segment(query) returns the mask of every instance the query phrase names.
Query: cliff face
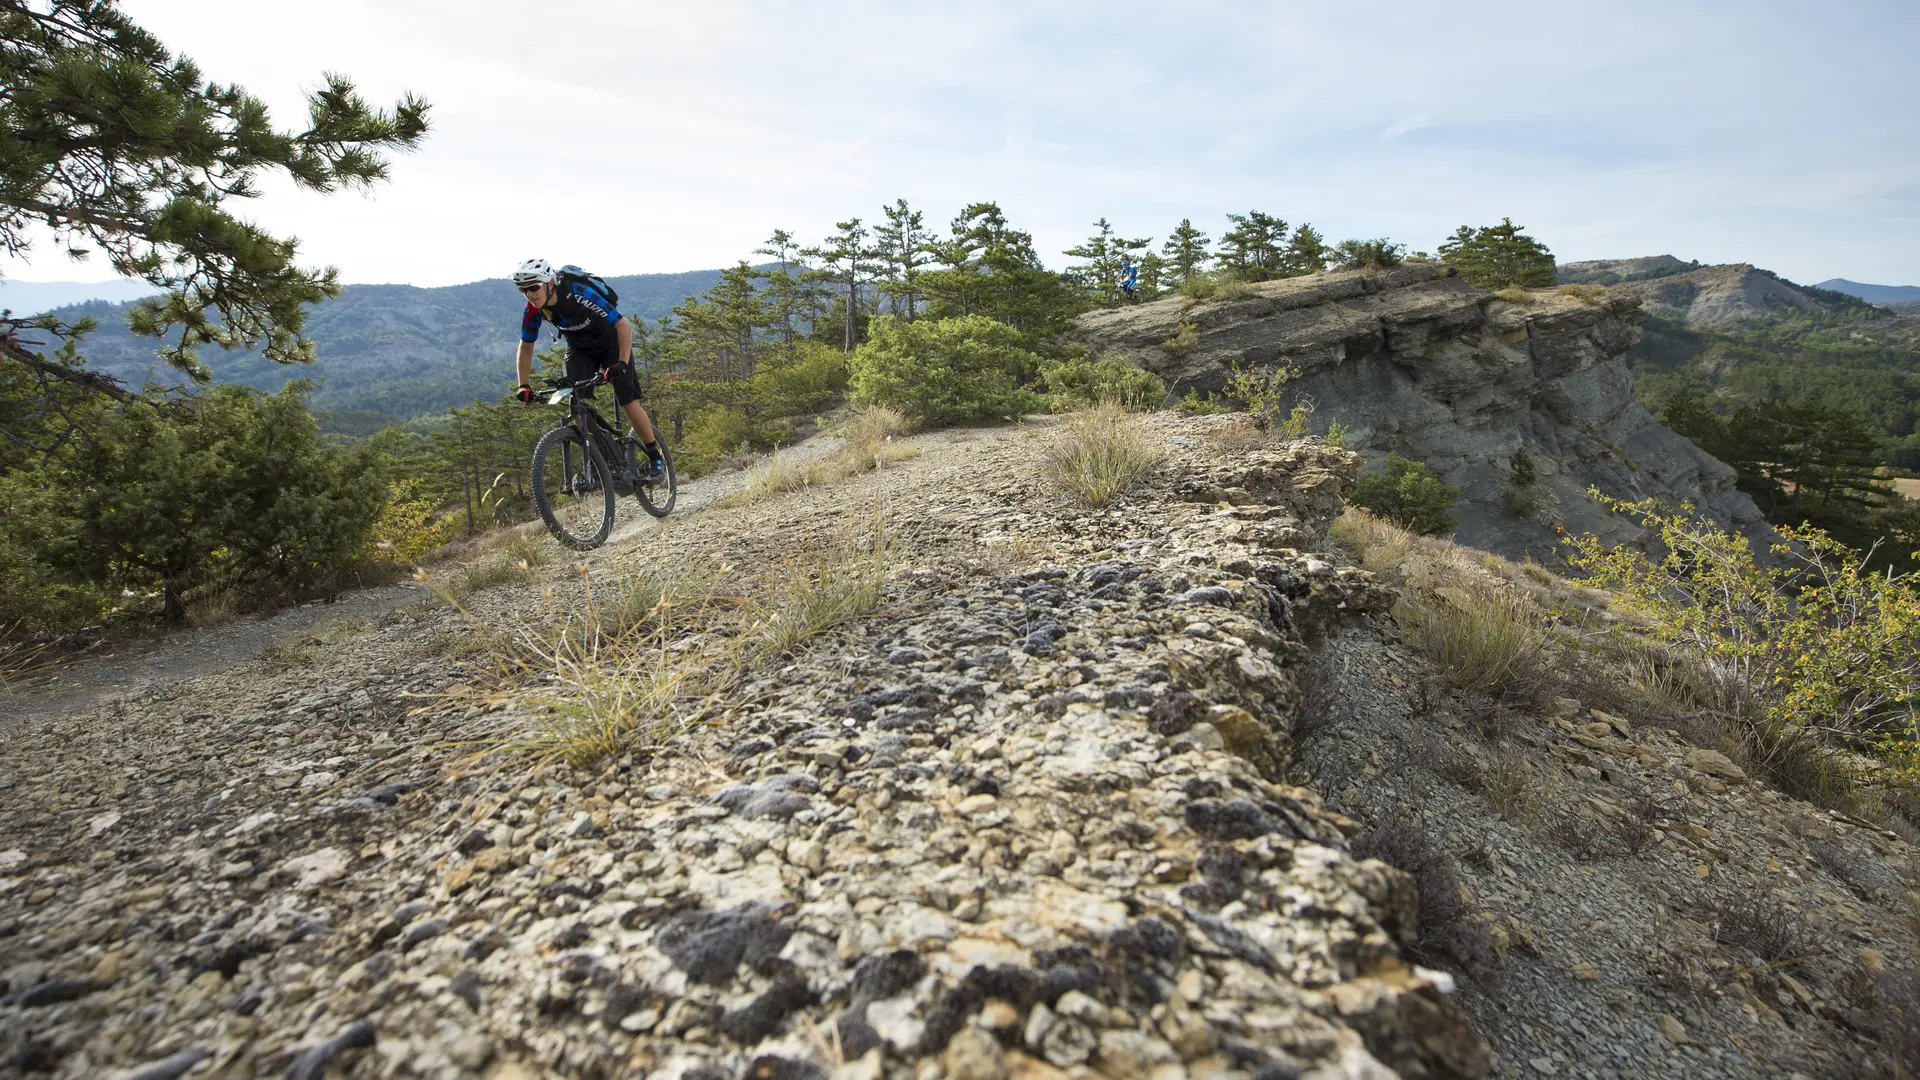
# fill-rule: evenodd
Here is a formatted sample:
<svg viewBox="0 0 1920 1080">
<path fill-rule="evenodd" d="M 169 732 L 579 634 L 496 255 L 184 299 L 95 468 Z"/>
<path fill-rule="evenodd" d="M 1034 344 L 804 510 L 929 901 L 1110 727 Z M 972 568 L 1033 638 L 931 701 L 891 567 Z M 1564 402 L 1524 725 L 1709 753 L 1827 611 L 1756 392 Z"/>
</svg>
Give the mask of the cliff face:
<svg viewBox="0 0 1920 1080">
<path fill-rule="evenodd" d="M 1235 365 L 1299 367 L 1298 388 L 1316 402 L 1319 428 L 1336 421 L 1349 427 L 1346 445 L 1377 461 L 1392 451 L 1427 463 L 1448 483 L 1461 488 L 1459 541 L 1482 549 L 1552 561 L 1557 525 L 1616 543 L 1637 540 L 1638 527 L 1609 513 L 1586 494 L 1590 486 L 1610 495 L 1690 503 L 1759 540 L 1766 531 L 1753 501 L 1734 487 L 1734 471 L 1656 421 L 1635 399 L 1623 354 L 1638 339 L 1639 303 L 1617 293 L 1596 304 L 1542 289 L 1518 304 L 1476 290 L 1440 264 L 1415 264 L 1378 272 L 1344 272 L 1263 283 L 1241 298 L 1200 302 L 1170 300 L 1089 314 L 1080 322 L 1079 339 L 1162 375 L 1175 395 L 1220 390 Z M 1522 489 L 1514 483 L 1512 462 L 1521 449 L 1533 460 L 1539 479 Z M 1536 509 L 1527 517 L 1508 509 L 1530 501 Z"/>
</svg>

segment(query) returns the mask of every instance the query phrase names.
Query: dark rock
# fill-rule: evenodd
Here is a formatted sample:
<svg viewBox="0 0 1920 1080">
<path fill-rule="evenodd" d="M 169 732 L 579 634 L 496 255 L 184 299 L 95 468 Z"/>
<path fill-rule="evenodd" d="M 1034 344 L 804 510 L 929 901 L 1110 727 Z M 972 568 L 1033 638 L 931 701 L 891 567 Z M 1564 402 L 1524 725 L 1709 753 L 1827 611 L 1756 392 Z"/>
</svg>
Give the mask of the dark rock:
<svg viewBox="0 0 1920 1080">
<path fill-rule="evenodd" d="M 591 929 L 583 922 L 577 922 L 565 928 L 550 940 L 549 947 L 557 951 L 562 951 L 579 947 L 591 939 Z"/>
<path fill-rule="evenodd" d="M 1276 971 L 1276 965 L 1272 957 L 1257 941 L 1220 918 L 1201 912 L 1188 911 L 1187 915 L 1213 942 L 1237 957 L 1266 971 Z"/>
<path fill-rule="evenodd" d="M 789 1014 L 816 1003 L 818 998 L 804 978 L 795 972 L 782 979 L 747 1005 L 724 1013 L 719 1028 L 727 1037 L 744 1046 L 754 1045 L 774 1033 Z"/>
<path fill-rule="evenodd" d="M 1177 735 L 1189 730 L 1202 717 L 1202 701 L 1186 690 L 1176 688 L 1167 692 L 1152 703 L 1148 711 L 1148 726 L 1150 731 L 1163 736 Z M 1212 783 L 1197 778 L 1188 781 L 1189 786 L 1195 783 Z"/>
<path fill-rule="evenodd" d="M 617 1030 L 622 1020 L 629 1015 L 645 1006 L 651 995 L 644 987 L 622 982 L 609 987 L 606 992 L 606 999 L 600 1018 L 603 1025 L 610 1030 Z"/>
<path fill-rule="evenodd" d="M 381 785 L 365 792 L 362 798 L 369 800 L 376 804 L 387 807 L 394 806 L 402 795 L 409 793 L 418 789 L 420 785 L 410 781 L 401 781 Z"/>
<path fill-rule="evenodd" d="M 1254 803 L 1244 800 L 1234 800 L 1223 803 L 1203 800 L 1189 804 L 1185 809 L 1185 819 L 1188 826 L 1210 840 L 1227 841 L 1250 839 L 1283 831 L 1283 826 Z"/>
<path fill-rule="evenodd" d="M 377 1032 L 371 1020 L 362 1019 L 354 1022 L 332 1039 L 311 1048 L 297 1057 L 289 1071 L 290 1080 L 319 1080 L 333 1058 L 346 1051 L 372 1047 L 377 1042 Z"/>
<path fill-rule="evenodd" d="M 482 830 L 475 829 L 468 832 L 466 836 L 460 841 L 456 848 L 463 855 L 472 856 L 485 849 L 492 846 L 494 842 L 491 836 Z"/>
<path fill-rule="evenodd" d="M 828 1074 L 822 1066 L 810 1061 L 786 1058 L 769 1054 L 757 1057 L 750 1065 L 745 1075 L 746 1080 L 826 1080 Z"/>
<path fill-rule="evenodd" d="M 252 1016 L 265 1001 L 265 993 L 262 987 L 254 986 L 248 988 L 235 998 L 229 1007 L 230 1011 L 240 1016 Z"/>
<path fill-rule="evenodd" d="M 1300 1080 L 1303 1074 L 1301 1066 L 1292 1062 L 1270 1062 L 1257 1068 L 1252 1075 L 1252 1080 Z"/>
<path fill-rule="evenodd" d="M 12 995 L 9 1001 L 23 1008 L 34 1008 L 73 1001 L 102 989 L 108 984 L 95 982 L 89 979 L 59 978 L 43 982 Z"/>
<path fill-rule="evenodd" d="M 920 955 L 913 950 L 897 949 L 881 955 L 869 955 L 860 960 L 851 979 L 849 990 L 851 1000 L 862 1005 L 872 1001 L 897 996 L 912 988 L 925 973 L 925 964 Z"/>
<path fill-rule="evenodd" d="M 499 949 L 506 946 L 509 942 L 506 936 L 499 931 L 490 929 L 470 943 L 465 955 L 467 959 L 477 962 L 483 961 Z"/>
<path fill-rule="evenodd" d="M 482 981 L 478 973 L 472 969 L 465 969 L 458 973 L 449 981 L 448 990 L 465 1003 L 473 1012 L 479 1013 L 482 1002 Z"/>
<path fill-rule="evenodd" d="M 1223 606 L 1232 606 L 1233 597 L 1230 591 L 1221 586 L 1203 586 L 1187 590 L 1181 597 L 1182 601 L 1189 604 L 1201 604 Z"/>
<path fill-rule="evenodd" d="M 721 987 L 731 980 L 743 960 L 752 967 L 777 956 L 792 934 L 792 930 L 772 917 L 772 908 L 756 902 L 723 912 L 690 911 L 675 915 L 661 926 L 655 936 L 655 945 L 693 980 Z"/>
<path fill-rule="evenodd" d="M 448 920 L 441 918 L 434 918 L 417 923 L 407 928 L 400 940 L 399 947 L 404 952 L 422 942 L 441 935 L 449 928 Z"/>
<path fill-rule="evenodd" d="M 142 1067 L 123 1076 L 123 1080 L 176 1080 L 210 1056 L 210 1051 L 203 1047 L 193 1047 Z"/>
<path fill-rule="evenodd" d="M 928 659 L 927 653 L 919 649 L 907 647 L 902 647 L 894 650 L 887 655 L 887 662 L 899 665 L 922 662 Z"/>
</svg>

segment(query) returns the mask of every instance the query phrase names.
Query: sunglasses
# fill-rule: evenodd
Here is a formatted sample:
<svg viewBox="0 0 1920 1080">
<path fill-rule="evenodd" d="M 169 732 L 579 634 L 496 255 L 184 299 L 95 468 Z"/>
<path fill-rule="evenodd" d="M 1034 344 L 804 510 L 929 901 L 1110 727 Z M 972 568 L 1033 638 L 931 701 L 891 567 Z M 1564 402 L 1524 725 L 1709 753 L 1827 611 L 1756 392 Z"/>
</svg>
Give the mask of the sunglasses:
<svg viewBox="0 0 1920 1080">
<path fill-rule="evenodd" d="M 537 292 L 543 287 L 543 283 L 537 283 L 532 285 L 520 286 L 517 289 L 524 294 L 531 295 Z"/>
</svg>

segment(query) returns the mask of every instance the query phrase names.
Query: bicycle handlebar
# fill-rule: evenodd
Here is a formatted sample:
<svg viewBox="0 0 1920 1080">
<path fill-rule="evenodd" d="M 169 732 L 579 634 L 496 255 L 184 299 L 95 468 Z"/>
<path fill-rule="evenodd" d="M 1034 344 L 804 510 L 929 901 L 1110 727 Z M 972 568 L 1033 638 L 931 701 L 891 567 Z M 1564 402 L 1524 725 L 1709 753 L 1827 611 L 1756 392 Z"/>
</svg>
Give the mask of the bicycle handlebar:
<svg viewBox="0 0 1920 1080">
<path fill-rule="evenodd" d="M 572 389 L 578 391 L 605 384 L 604 372 L 597 372 L 586 379 L 576 382 L 563 377 L 549 378 L 543 381 L 549 389 Z"/>
</svg>

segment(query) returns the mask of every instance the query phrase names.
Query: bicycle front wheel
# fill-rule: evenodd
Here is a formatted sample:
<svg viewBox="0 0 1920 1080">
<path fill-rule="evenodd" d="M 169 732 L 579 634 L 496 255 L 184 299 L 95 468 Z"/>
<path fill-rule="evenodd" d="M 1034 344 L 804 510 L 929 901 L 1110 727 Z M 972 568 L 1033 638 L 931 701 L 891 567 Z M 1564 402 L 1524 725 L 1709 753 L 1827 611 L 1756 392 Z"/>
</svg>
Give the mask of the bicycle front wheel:
<svg viewBox="0 0 1920 1080">
<path fill-rule="evenodd" d="M 662 474 L 658 479 L 639 485 L 635 491 L 636 497 L 646 511 L 657 518 L 664 518 L 671 512 L 677 497 L 677 479 L 670 450 L 665 437 L 656 429 L 656 442 L 662 458 Z"/>
<path fill-rule="evenodd" d="M 545 433 L 535 448 L 532 463 L 532 495 L 538 512 L 553 535 L 564 544 L 578 550 L 590 550 L 602 544 L 610 533 L 615 514 L 615 495 L 610 481 L 610 472 L 600 451 L 573 426 L 563 426 Z"/>
</svg>

